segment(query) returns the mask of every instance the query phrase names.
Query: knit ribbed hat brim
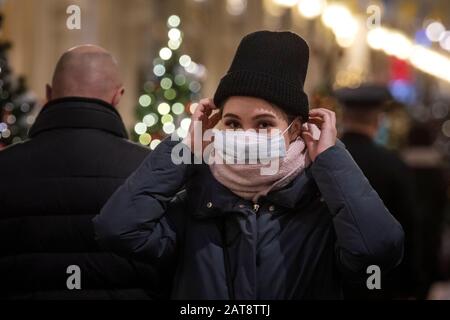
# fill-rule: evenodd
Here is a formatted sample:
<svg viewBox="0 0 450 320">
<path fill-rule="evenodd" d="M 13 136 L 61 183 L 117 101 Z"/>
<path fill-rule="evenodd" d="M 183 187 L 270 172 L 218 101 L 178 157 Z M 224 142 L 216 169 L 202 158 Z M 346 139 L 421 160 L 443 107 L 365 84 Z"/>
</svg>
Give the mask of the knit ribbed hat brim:
<svg viewBox="0 0 450 320">
<path fill-rule="evenodd" d="M 271 75 L 267 75 L 263 73 L 255 73 L 255 71 L 247 71 L 243 70 L 229 73 L 228 73 L 221 79 L 214 98 L 214 105 L 221 106 L 229 96 L 248 96 L 261 98 L 275 104 L 284 110 L 288 114 L 302 117 L 302 122 L 308 121 L 308 111 L 309 105 L 307 96 L 304 92 L 302 87 L 287 82 L 282 79 L 278 79 Z M 273 92 L 279 93 L 275 96 Z"/>
</svg>

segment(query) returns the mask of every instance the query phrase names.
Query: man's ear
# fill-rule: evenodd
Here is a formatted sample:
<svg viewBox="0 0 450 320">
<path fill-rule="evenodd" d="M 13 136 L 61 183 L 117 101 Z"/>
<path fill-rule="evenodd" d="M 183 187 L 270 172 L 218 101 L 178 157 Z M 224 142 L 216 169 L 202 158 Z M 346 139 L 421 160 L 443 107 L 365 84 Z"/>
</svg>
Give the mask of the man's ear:
<svg viewBox="0 0 450 320">
<path fill-rule="evenodd" d="M 52 99 L 52 87 L 48 84 L 46 84 L 46 97 L 47 101 L 53 100 Z"/>
<path fill-rule="evenodd" d="M 113 106 L 117 106 L 119 103 L 121 99 L 125 92 L 125 88 L 122 86 L 118 89 L 117 89 L 112 99 L 111 103 Z"/>
</svg>

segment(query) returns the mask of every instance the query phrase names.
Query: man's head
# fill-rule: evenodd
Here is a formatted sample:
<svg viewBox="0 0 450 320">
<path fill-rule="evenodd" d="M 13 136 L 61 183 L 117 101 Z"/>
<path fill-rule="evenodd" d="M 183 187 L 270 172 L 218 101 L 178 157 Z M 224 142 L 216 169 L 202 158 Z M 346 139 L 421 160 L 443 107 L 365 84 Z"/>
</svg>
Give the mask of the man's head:
<svg viewBox="0 0 450 320">
<path fill-rule="evenodd" d="M 345 88 L 335 91 L 335 95 L 338 100 L 343 106 L 343 121 L 344 131 L 358 132 L 369 136 L 373 138 L 376 134 L 383 116 L 385 107 L 388 102 L 392 100 L 392 97 L 387 87 L 382 85 L 370 84 L 364 84 L 357 88 Z"/>
<path fill-rule="evenodd" d="M 121 79 L 117 62 L 109 52 L 99 46 L 91 45 L 82 45 L 70 49 L 62 55 L 57 64 L 54 72 L 51 86 L 47 84 L 46 92 L 48 101 L 59 98 L 76 96 L 77 97 L 98 98 L 116 106 L 119 102 L 124 93 L 124 87 Z"/>
<path fill-rule="evenodd" d="M 364 134 L 372 138 L 376 136 L 382 119 L 383 119 L 384 112 L 381 106 L 365 109 L 367 110 L 361 109 L 344 107 L 342 120 L 343 128 L 345 132 L 356 132 Z"/>
</svg>

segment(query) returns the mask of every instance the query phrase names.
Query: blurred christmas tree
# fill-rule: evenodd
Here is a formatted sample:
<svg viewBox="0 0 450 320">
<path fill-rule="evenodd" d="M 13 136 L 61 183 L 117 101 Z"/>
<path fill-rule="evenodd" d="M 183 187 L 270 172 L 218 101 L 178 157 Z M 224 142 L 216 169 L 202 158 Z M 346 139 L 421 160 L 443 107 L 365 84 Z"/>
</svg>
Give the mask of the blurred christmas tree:
<svg viewBox="0 0 450 320">
<path fill-rule="evenodd" d="M 34 120 L 30 113 L 35 104 L 34 99 L 30 96 L 26 87 L 25 78 L 21 77 L 15 78 L 13 75 L 7 59 L 7 53 L 11 46 L 10 42 L 1 40 L 0 43 L 0 149 L 8 145 L 24 140 L 27 136 L 28 129 Z M 0 37 L 2 30 L 3 16 L 0 12 Z"/>
<path fill-rule="evenodd" d="M 182 33 L 179 28 L 181 22 L 179 16 L 173 15 L 167 19 L 168 33 L 168 45 L 159 50 L 159 57 L 153 60 L 153 68 L 146 77 L 147 80 L 139 97 L 137 112 L 138 121 L 134 126 L 133 139 L 144 145 L 149 145 L 152 150 L 167 135 L 175 133 L 180 137 L 186 136 L 190 121 L 190 115 L 197 104 L 192 102 L 198 100 L 200 96 L 201 85 L 200 81 L 205 77 L 205 66 L 193 62 L 189 56 L 179 52 L 182 41 Z"/>
</svg>

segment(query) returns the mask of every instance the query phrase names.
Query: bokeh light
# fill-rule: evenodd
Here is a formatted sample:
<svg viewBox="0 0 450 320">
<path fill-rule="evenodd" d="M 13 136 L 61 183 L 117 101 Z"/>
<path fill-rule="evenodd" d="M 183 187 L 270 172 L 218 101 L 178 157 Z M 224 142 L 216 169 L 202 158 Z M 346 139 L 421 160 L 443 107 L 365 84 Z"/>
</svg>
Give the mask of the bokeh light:
<svg viewBox="0 0 450 320">
<path fill-rule="evenodd" d="M 144 133 L 139 136 L 139 142 L 143 145 L 149 145 L 152 139 L 151 135 L 148 133 Z"/>
<path fill-rule="evenodd" d="M 162 115 L 168 114 L 170 111 L 170 105 L 168 103 L 162 102 L 164 103 L 160 103 L 157 108 L 159 114 L 160 113 Z"/>
<path fill-rule="evenodd" d="M 163 60 L 168 60 L 172 57 L 172 53 L 171 49 L 170 49 L 166 47 L 165 47 L 160 50 L 159 55 Z"/>
<path fill-rule="evenodd" d="M 147 107 L 151 104 L 152 100 L 150 96 L 148 94 L 144 94 L 139 97 L 139 104 L 143 107 Z"/>
</svg>

